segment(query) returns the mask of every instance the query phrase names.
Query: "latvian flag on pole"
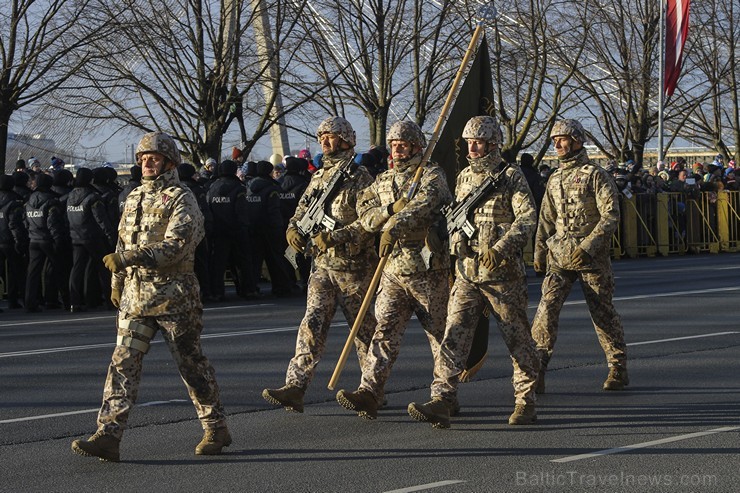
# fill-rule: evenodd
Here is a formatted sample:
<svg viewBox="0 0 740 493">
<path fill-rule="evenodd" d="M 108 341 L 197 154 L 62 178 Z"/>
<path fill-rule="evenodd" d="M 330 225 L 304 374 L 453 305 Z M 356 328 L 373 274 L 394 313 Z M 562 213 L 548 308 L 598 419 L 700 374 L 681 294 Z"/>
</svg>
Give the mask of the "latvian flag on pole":
<svg viewBox="0 0 740 493">
<path fill-rule="evenodd" d="M 664 87 L 666 95 L 671 97 L 676 87 L 682 65 L 682 58 L 684 45 L 687 38 L 689 25 L 689 6 L 690 0 L 667 0 L 666 17 L 665 63 Z"/>
</svg>

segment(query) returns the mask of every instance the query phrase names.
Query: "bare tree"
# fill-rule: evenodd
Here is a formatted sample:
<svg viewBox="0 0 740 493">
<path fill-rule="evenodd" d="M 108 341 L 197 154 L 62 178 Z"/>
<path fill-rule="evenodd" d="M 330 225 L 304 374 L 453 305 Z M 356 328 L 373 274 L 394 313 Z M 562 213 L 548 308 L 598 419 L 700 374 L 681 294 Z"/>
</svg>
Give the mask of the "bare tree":
<svg viewBox="0 0 740 493">
<path fill-rule="evenodd" d="M 89 48 L 105 28 L 105 23 L 93 17 L 88 16 L 91 0 L 50 0 L 42 5 L 32 0 L 9 0 L 0 18 L 0 54 L 3 64 L 0 74 L 0 158 L 7 168 L 6 156 L 9 124 L 15 112 L 24 108 L 28 109 L 43 102 L 46 97 L 61 86 L 83 66 L 98 56 Z"/>
<path fill-rule="evenodd" d="M 513 1 L 497 3 L 498 16 L 493 21 L 492 65 L 495 99 L 493 111 L 500 119 L 504 128 L 506 148 L 513 156 L 523 149 L 533 148 L 537 161 L 541 160 L 549 145 L 548 132 L 560 115 L 580 102 L 574 97 L 574 90 L 569 84 L 576 71 L 576 63 L 581 60 L 585 44 L 579 34 L 584 32 L 592 21 L 586 12 L 574 9 L 571 16 L 559 16 L 564 4 L 548 0 L 529 0 L 525 2 Z"/>
<path fill-rule="evenodd" d="M 726 156 L 733 155 L 727 140 L 728 136 L 735 144 L 735 160 L 739 157 L 738 144 L 740 140 L 740 93 L 737 85 L 739 77 L 737 59 L 739 54 L 738 45 L 740 38 L 740 24 L 734 21 L 739 12 L 735 2 L 725 2 L 714 0 L 692 3 L 691 34 L 685 50 L 687 55 L 687 66 L 677 92 L 679 98 L 687 104 L 693 104 L 693 111 L 685 112 L 678 128 L 682 137 L 693 143 L 711 148 Z"/>
<path fill-rule="evenodd" d="M 365 2 L 358 0 L 344 2 L 324 1 L 314 2 L 313 30 L 315 35 L 309 50 L 302 55 L 315 80 L 325 82 L 330 88 L 317 98 L 318 105 L 333 114 L 344 115 L 355 108 L 367 116 L 371 145 L 384 144 L 386 129 L 390 119 L 413 119 L 422 126 L 426 122 L 430 113 L 440 106 L 449 88 L 470 34 L 469 18 L 461 16 L 455 8 L 456 2 L 445 0 L 435 3 L 416 0 L 381 1 Z"/>
<path fill-rule="evenodd" d="M 218 2 L 202 0 L 130 0 L 123 4 L 106 0 L 97 0 L 100 15 L 115 23 L 115 33 L 96 45 L 105 58 L 86 65 L 80 76 L 85 82 L 73 93 L 64 94 L 59 103 L 70 115 L 118 123 L 119 128 L 134 127 L 142 131 L 163 130 L 173 134 L 194 161 L 220 156 L 223 137 L 234 121 L 238 121 L 241 146 L 245 154 L 286 114 L 305 103 L 305 98 L 291 101 L 289 105 L 276 110 L 276 101 L 283 78 L 289 78 L 289 54 L 305 35 L 296 36 L 295 26 L 306 2 L 222 0 Z M 258 52 L 255 40 L 256 21 L 264 12 L 267 8 L 274 23 L 270 41 L 273 50 Z"/>
</svg>

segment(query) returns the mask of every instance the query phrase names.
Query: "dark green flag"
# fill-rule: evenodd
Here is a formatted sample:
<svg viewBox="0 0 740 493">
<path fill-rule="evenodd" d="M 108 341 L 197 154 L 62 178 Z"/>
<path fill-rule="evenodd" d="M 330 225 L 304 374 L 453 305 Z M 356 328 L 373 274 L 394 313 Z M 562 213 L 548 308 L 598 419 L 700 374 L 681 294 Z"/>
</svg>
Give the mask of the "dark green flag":
<svg viewBox="0 0 740 493">
<path fill-rule="evenodd" d="M 494 96 L 488 46 L 484 35 L 467 76 L 460 90 L 431 157 L 432 161 L 438 163 L 445 171 L 450 189 L 454 191 L 457 174 L 468 165 L 467 160 L 467 145 L 462 136 L 462 132 L 467 121 L 474 116 L 483 115 L 494 115 Z"/>
<path fill-rule="evenodd" d="M 488 47 L 486 39 L 484 35 L 467 76 L 460 90 L 431 157 L 432 161 L 438 163 L 445 171 L 450 189 L 454 192 L 457 174 L 468 165 L 467 158 L 467 143 L 462 137 L 463 130 L 468 120 L 474 116 L 485 115 L 494 116 L 494 94 Z M 473 343 L 463 373 L 460 377 L 461 382 L 470 381 L 484 363 L 488 353 L 489 315 L 486 310 L 480 317 L 475 330 Z"/>
</svg>

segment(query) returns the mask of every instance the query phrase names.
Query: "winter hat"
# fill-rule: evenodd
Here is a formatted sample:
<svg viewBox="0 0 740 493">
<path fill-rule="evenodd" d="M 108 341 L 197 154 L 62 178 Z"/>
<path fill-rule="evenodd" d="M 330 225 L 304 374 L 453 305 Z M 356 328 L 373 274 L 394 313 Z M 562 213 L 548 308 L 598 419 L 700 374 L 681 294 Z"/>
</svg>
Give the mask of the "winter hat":
<svg viewBox="0 0 740 493">
<path fill-rule="evenodd" d="M 189 163 L 182 163 L 177 167 L 178 175 L 180 180 L 190 180 L 194 175 L 196 170 L 193 165 Z"/>
<path fill-rule="evenodd" d="M 48 190 L 53 184 L 53 176 L 43 173 L 39 173 L 36 178 L 36 189 L 44 191 Z"/>
<path fill-rule="evenodd" d="M 15 180 L 13 176 L 4 174 L 0 176 L 0 190 L 5 191 L 11 191 L 15 184 Z"/>
<path fill-rule="evenodd" d="M 136 181 L 141 181 L 142 177 L 142 169 L 139 165 L 135 165 L 130 168 L 130 174 L 131 180 Z"/>
<path fill-rule="evenodd" d="M 260 161 L 256 163 L 256 176 L 265 177 L 269 177 L 273 170 L 273 164 L 267 161 Z"/>
<path fill-rule="evenodd" d="M 68 170 L 62 168 L 54 173 L 54 186 L 66 186 L 73 182 L 74 178 L 73 174 Z"/>
<path fill-rule="evenodd" d="M 235 176 L 237 169 L 237 165 L 234 161 L 230 160 L 224 160 L 219 166 L 219 176 Z"/>
<path fill-rule="evenodd" d="M 82 187 L 89 186 L 92 181 L 94 174 L 92 170 L 88 168 L 83 167 L 78 169 L 74 182 L 74 187 Z"/>
<path fill-rule="evenodd" d="M 286 157 L 286 171 L 289 173 L 299 173 L 308 169 L 308 162 L 306 159 L 289 156 L 290 157 Z"/>
</svg>

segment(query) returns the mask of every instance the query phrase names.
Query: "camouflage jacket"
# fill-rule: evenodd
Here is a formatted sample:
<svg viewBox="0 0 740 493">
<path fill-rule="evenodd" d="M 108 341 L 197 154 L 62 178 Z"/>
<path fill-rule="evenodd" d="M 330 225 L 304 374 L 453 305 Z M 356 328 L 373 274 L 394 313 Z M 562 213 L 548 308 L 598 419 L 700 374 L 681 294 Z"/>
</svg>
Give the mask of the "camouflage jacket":
<svg viewBox="0 0 740 493">
<path fill-rule="evenodd" d="M 429 227 L 440 223 L 442 219 L 441 208 L 451 202 L 452 198 L 443 169 L 434 163 L 426 163 L 416 193 L 401 211 L 391 216 L 389 209 L 396 200 L 407 196 L 412 181 L 421 162 L 421 155 L 417 155 L 408 162 L 401 165 L 397 163 L 393 168 L 378 175 L 375 182 L 363 192 L 360 205 L 360 220 L 365 229 L 373 233 L 387 229 L 396 242 L 385 269 L 389 273 L 406 275 L 429 270 L 449 269 L 449 257 L 446 253 L 446 244 L 443 251 L 432 253 L 428 267 L 421 255 Z"/>
<path fill-rule="evenodd" d="M 576 248 L 580 247 L 592 257 L 592 264 L 580 270 L 588 270 L 609 264 L 609 253 L 613 234 L 617 229 L 620 217 L 618 194 L 614 181 L 602 167 L 590 161 L 584 148 L 574 158 L 561 162 L 559 167 L 548 180 L 546 192 L 542 205 L 536 237 L 534 259 L 542 265 L 547 261 L 548 268 L 574 270 L 571 257 Z"/>
<path fill-rule="evenodd" d="M 366 270 L 377 262 L 377 255 L 374 248 L 374 235 L 365 231 L 358 219 L 357 202 L 360 192 L 372 183 L 372 178 L 364 168 L 358 166 L 353 171 L 350 179 L 344 181 L 326 211 L 336 222 L 336 227 L 331 236 L 339 243 L 325 252 L 313 251 L 315 265 L 322 268 L 345 271 Z M 327 184 L 340 167 L 353 157 L 353 152 L 347 151 L 331 158 L 325 155 L 323 159 L 323 167 L 313 174 L 306 190 L 299 201 L 295 212 L 288 225 L 292 228 L 302 218 L 315 194 L 322 192 Z"/>
<path fill-rule="evenodd" d="M 497 282 L 523 278 L 526 272 L 521 251 L 534 233 L 537 217 L 535 202 L 524 175 L 517 166 L 512 165 L 505 170 L 503 179 L 490 194 L 476 205 L 470 218 L 477 230 L 470 240 L 460 232 L 451 237 L 451 252 L 457 257 L 456 266 L 456 274 L 471 282 Z M 471 162 L 471 165 L 462 170 L 456 179 L 456 201 L 463 201 L 473 190 L 477 189 L 490 173 L 497 173 L 500 166 L 489 162 L 482 170 Z M 491 271 L 479 263 L 480 257 L 491 248 L 501 253 L 505 260 Z"/>
<path fill-rule="evenodd" d="M 119 225 L 119 236 L 116 251 L 123 255 L 127 268 L 113 275 L 112 284 L 113 289 L 123 289 L 120 310 L 132 316 L 156 316 L 176 314 L 202 308 L 199 293 L 199 284 L 193 270 L 195 248 L 204 236 L 204 221 L 193 193 L 180 183 L 176 170 L 169 170 L 153 180 L 143 180 L 141 186 L 133 190 L 127 198 Z"/>
</svg>

